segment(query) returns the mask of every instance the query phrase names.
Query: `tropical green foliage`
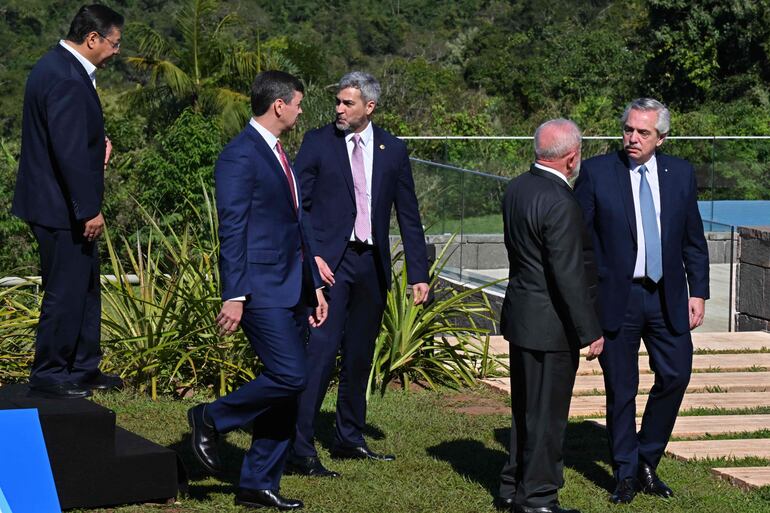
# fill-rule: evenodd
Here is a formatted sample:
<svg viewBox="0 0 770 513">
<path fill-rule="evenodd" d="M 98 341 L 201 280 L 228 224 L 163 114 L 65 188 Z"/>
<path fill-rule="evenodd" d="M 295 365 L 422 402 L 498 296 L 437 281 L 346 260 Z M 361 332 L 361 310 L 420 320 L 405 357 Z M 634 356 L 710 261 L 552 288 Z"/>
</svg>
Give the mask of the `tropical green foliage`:
<svg viewBox="0 0 770 513">
<path fill-rule="evenodd" d="M 500 359 L 489 352 L 489 330 L 479 325 L 479 321 L 495 322 L 492 309 L 482 290 L 494 282 L 472 289 L 458 290 L 441 282 L 439 275 L 446 261 L 446 251 L 451 245 L 452 237 L 437 257 L 430 270 L 432 278 L 430 284 L 436 299 L 427 305 L 414 305 L 409 290 L 406 268 L 401 251 L 393 253 L 393 284 L 388 296 L 381 329 L 375 347 L 367 394 L 378 388 L 383 395 L 389 384 L 396 379 L 407 391 L 411 382 L 420 381 L 434 388 L 439 384 L 456 387 L 476 385 L 477 379 L 505 365 Z"/>
<path fill-rule="evenodd" d="M 282 138 L 290 155 L 296 153 L 305 131 L 331 121 L 333 114 L 332 84 L 351 68 L 370 71 L 380 80 L 383 92 L 374 121 L 398 135 L 529 135 L 542 120 L 559 115 L 574 119 L 588 135 L 619 135 L 617 119 L 630 97 L 656 95 L 673 109 L 672 135 L 767 135 L 770 118 L 770 6 L 766 1 L 672 0 L 531 0 L 523 3 L 494 0 L 415 0 L 384 3 L 376 0 L 265 2 L 258 0 L 122 0 L 114 5 L 127 19 L 120 56 L 98 72 L 98 90 L 104 107 L 107 130 L 115 149 L 106 177 L 105 214 L 114 232 L 124 233 L 131 244 L 141 241 L 144 219 L 134 206 L 134 197 L 152 211 L 163 212 L 158 222 L 180 234 L 191 216 L 188 205 L 201 206 L 199 181 L 210 184 L 215 158 L 229 137 L 242 127 L 249 112 L 249 86 L 256 71 L 275 67 L 298 74 L 307 86 L 298 128 Z M 79 2 L 39 0 L 5 0 L 0 7 L 0 79 L 4 93 L 0 98 L 0 206 L 0 241 L 15 251 L 0 251 L 0 275 L 31 274 L 37 260 L 29 230 L 9 213 L 19 149 L 24 81 L 33 63 L 65 33 Z M 696 163 L 702 199 L 765 199 L 770 197 L 769 153 L 763 141 L 668 143 L 663 148 Z M 409 147 L 414 156 L 511 177 L 526 170 L 532 154 L 530 141 L 411 141 Z M 445 174 L 418 183 L 425 218 L 457 217 L 443 212 L 431 191 L 452 188 L 453 175 Z M 493 188 L 473 183 L 461 196 L 467 215 L 490 215 L 497 207 Z M 616 147 L 613 142 L 585 143 L 585 157 Z"/>
</svg>

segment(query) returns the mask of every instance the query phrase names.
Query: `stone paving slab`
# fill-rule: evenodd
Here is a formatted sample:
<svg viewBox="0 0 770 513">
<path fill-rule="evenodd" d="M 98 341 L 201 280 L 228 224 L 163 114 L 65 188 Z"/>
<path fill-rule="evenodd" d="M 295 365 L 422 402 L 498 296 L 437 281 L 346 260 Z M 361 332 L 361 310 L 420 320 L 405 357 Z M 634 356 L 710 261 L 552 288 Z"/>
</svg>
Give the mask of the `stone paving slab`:
<svg viewBox="0 0 770 513">
<path fill-rule="evenodd" d="M 669 442 L 666 449 L 666 455 L 685 461 L 710 458 L 733 458 L 737 459 L 751 457 L 770 458 L 770 439 L 738 439 L 734 440 L 706 440 Z"/>
<path fill-rule="evenodd" d="M 735 354 L 696 354 L 693 358 L 693 369 L 699 371 L 705 371 L 734 372 L 754 368 L 763 368 L 770 372 L 770 353 L 737 353 Z M 601 374 L 602 370 L 598 360 L 587 361 L 582 358 L 578 371 L 579 375 Z M 648 356 L 644 355 L 639 355 L 639 368 L 641 373 L 651 373 L 649 366 Z"/>
<path fill-rule="evenodd" d="M 738 409 L 770 406 L 770 393 L 764 392 L 733 392 L 729 393 L 701 393 L 685 394 L 681 410 L 686 410 L 696 408 L 711 408 Z M 570 416 L 604 415 L 606 398 L 602 396 L 579 396 L 571 398 Z M 636 410 L 637 416 L 641 416 L 647 399 L 646 395 L 640 394 L 636 399 Z"/>
<path fill-rule="evenodd" d="M 712 472 L 719 477 L 726 480 L 732 484 L 746 490 L 770 485 L 770 467 L 733 467 L 731 468 L 713 468 Z"/>
<path fill-rule="evenodd" d="M 754 432 L 770 428 L 770 414 L 760 414 L 756 415 L 722 415 L 700 416 L 678 416 L 672 435 L 679 438 L 692 438 L 701 437 L 707 434 L 712 434 L 710 435 Z M 606 418 L 593 418 L 587 420 L 601 427 L 606 427 Z M 637 416 L 637 429 L 641 428 L 641 418 Z M 769 451 L 770 449 L 770 440 L 765 440 Z"/>
<path fill-rule="evenodd" d="M 762 332 L 692 332 L 694 350 L 710 350 L 751 351 L 770 350 L 770 333 Z M 509 343 L 500 335 L 490 336 L 490 351 L 494 354 L 509 354 Z M 644 344 L 640 344 L 640 353 L 645 354 Z M 581 353 L 586 353 L 588 348 L 582 348 Z M 452 336 L 447 338 L 451 340 Z"/>
<path fill-rule="evenodd" d="M 770 390 L 770 372 L 715 372 L 711 373 L 693 373 L 687 389 L 688 393 L 699 391 L 718 391 L 726 392 L 733 391 L 744 391 L 765 392 Z M 573 390 L 573 395 L 584 395 L 598 392 L 604 394 L 604 378 L 600 375 L 579 375 L 576 380 Z M 647 393 L 654 384 L 654 374 L 639 374 L 639 393 Z"/>
</svg>

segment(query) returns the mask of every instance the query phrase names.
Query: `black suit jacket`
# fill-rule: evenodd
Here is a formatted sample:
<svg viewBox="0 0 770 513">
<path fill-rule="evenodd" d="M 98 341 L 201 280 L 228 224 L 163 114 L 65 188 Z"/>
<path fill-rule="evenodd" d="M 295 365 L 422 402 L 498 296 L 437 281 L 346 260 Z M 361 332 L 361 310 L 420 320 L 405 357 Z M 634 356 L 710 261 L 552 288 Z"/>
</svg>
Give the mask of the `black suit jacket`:
<svg viewBox="0 0 770 513">
<path fill-rule="evenodd" d="M 306 133 L 295 161 L 295 167 L 300 179 L 306 231 L 311 239 L 315 256 L 321 256 L 334 272 L 339 265 L 353 229 L 356 215 L 356 208 L 352 174 L 344 134 L 333 123 Z M 394 205 L 404 248 L 409 283 L 429 282 L 427 254 L 411 168 L 405 143 L 377 126 L 373 124 L 372 214 L 372 232 L 382 272 L 388 288 L 391 282 L 391 263 L 389 233 L 391 214 Z"/>
<path fill-rule="evenodd" d="M 566 351 L 587 345 L 600 337 L 602 333 L 590 295 L 584 264 L 583 229 L 581 211 L 568 184 L 556 176 L 533 166 L 528 172 L 512 180 L 508 186 L 503 201 L 504 237 L 509 260 L 509 279 L 501 317 L 501 331 L 510 343 L 527 349 L 543 351 Z"/>
<path fill-rule="evenodd" d="M 73 55 L 57 44 L 36 63 L 27 79 L 23 111 L 22 146 L 12 212 L 28 222 L 54 228 L 68 229 L 98 214 L 102 208 L 105 137 L 102 111 L 98 95 L 83 67 Z"/>
</svg>

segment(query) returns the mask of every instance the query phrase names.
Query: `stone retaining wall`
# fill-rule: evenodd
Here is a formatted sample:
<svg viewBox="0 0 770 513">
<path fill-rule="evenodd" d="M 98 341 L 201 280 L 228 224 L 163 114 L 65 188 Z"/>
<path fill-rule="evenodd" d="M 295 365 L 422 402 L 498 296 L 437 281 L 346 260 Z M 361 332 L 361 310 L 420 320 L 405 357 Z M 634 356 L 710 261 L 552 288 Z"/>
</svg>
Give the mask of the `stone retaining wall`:
<svg viewBox="0 0 770 513">
<path fill-rule="evenodd" d="M 754 331 L 759 330 L 770 331 L 770 227 L 738 227 L 739 242 L 736 314 L 735 323 L 736 331 Z"/>
</svg>

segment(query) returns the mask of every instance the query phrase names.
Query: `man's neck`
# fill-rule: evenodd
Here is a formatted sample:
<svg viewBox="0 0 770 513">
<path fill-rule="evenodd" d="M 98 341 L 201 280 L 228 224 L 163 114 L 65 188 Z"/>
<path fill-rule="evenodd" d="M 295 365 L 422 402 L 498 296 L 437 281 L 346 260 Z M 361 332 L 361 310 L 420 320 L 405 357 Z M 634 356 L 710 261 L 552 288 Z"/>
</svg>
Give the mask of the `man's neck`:
<svg viewBox="0 0 770 513">
<path fill-rule="evenodd" d="M 278 121 L 275 117 L 268 114 L 266 114 L 259 116 L 253 116 L 253 119 L 277 138 L 281 137 L 282 131 L 279 125 Z"/>
</svg>

